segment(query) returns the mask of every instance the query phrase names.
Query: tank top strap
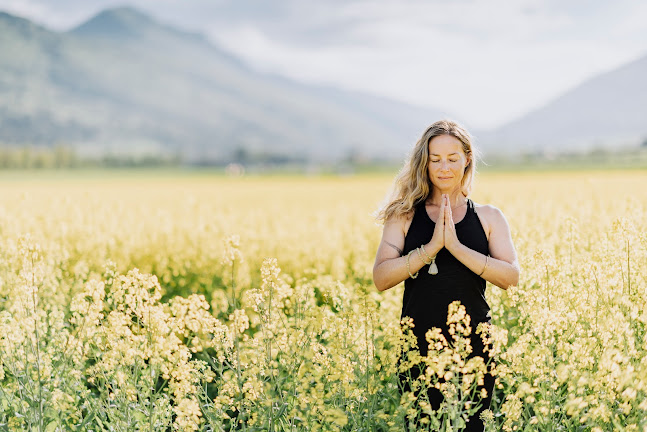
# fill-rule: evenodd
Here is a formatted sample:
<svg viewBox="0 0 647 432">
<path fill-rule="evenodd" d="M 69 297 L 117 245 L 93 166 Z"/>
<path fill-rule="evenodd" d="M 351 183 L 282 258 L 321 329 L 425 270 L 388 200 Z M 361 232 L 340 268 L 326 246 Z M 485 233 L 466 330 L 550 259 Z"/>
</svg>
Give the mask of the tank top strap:
<svg viewBox="0 0 647 432">
<path fill-rule="evenodd" d="M 475 214 L 475 207 L 473 201 L 469 198 L 467 198 L 468 206 L 468 212 Z"/>
</svg>

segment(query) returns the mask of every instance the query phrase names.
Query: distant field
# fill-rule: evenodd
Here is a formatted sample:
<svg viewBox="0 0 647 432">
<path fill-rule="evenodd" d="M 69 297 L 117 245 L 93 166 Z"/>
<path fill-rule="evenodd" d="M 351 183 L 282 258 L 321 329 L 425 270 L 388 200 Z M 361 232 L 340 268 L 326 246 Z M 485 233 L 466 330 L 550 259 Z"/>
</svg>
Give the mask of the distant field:
<svg viewBox="0 0 647 432">
<path fill-rule="evenodd" d="M 74 157 L 66 159 L 59 156 L 60 149 L 37 148 L 39 149 L 19 148 L 8 149 L 0 147 L 0 177 L 23 177 L 110 176 L 115 175 L 138 176 L 167 176 L 172 175 L 193 176 L 225 174 L 226 170 L 225 166 L 203 166 L 185 165 L 179 158 L 169 159 L 104 158 L 103 160 L 84 160 Z M 647 145 L 638 147 L 620 148 L 613 150 L 592 150 L 587 153 L 537 154 L 486 155 L 484 160 L 479 162 L 479 169 L 484 172 L 544 172 L 559 171 L 563 172 L 601 170 L 607 171 L 626 170 L 647 170 Z M 331 162 L 309 162 L 292 160 L 288 154 L 281 158 L 251 161 L 244 164 L 248 175 L 342 175 L 379 174 L 388 175 L 397 171 L 401 165 L 401 160 L 379 161 L 364 160 L 360 157 L 349 160 L 339 160 Z"/>
<path fill-rule="evenodd" d="M 149 171 L 76 171 L 0 172 L 0 424 L 14 430 L 108 429 L 199 430 L 401 430 L 412 412 L 397 390 L 395 356 L 402 341 L 398 328 L 402 286 L 380 294 L 371 283 L 371 270 L 381 231 L 371 215 L 391 185 L 394 172 L 341 176 L 253 175 L 234 178 L 209 171 L 169 169 Z M 482 172 L 476 180 L 473 200 L 501 208 L 509 221 L 522 269 L 519 286 L 506 292 L 490 285 L 486 294 L 492 307 L 497 347 L 498 386 L 487 431 L 530 430 L 643 430 L 647 425 L 647 235 L 647 171 L 597 170 L 570 172 Z M 458 421 L 447 414 L 438 416 L 439 422 Z M 461 401 L 461 392 L 448 400 Z"/>
</svg>

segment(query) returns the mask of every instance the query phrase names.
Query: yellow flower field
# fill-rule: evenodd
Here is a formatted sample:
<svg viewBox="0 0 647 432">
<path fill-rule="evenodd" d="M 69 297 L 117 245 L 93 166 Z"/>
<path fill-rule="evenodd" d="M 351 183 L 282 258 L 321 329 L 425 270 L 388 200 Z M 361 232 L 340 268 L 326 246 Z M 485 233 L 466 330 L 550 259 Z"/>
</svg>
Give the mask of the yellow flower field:
<svg viewBox="0 0 647 432">
<path fill-rule="evenodd" d="M 371 282 L 372 264 L 381 232 L 372 215 L 390 187 L 392 176 L 306 177 L 228 177 L 185 173 L 142 175 L 123 171 L 103 174 L 2 175 L 0 183 L 0 430 L 62 431 L 66 430 L 343 431 L 399 431 L 421 414 L 412 408 L 411 395 L 398 391 L 399 354 L 411 341 L 400 322 L 402 285 L 379 294 Z M 647 431 L 647 172 L 597 172 L 565 173 L 488 173 L 477 176 L 473 200 L 498 206 L 508 219 L 521 264 L 520 286 L 504 291 L 490 285 L 487 292 L 494 323 L 487 333 L 492 340 L 497 389 L 487 420 L 488 431 Z M 449 318 L 455 329 L 455 340 L 445 341 L 430 333 L 428 339 L 434 347 L 426 358 L 409 356 L 404 363 L 424 365 L 428 373 L 415 386 L 437 385 L 442 376 L 448 405 L 423 423 L 429 430 L 459 430 L 470 407 L 464 404 L 485 366 L 464 361 L 464 336 L 474 331 L 458 305 Z"/>
</svg>

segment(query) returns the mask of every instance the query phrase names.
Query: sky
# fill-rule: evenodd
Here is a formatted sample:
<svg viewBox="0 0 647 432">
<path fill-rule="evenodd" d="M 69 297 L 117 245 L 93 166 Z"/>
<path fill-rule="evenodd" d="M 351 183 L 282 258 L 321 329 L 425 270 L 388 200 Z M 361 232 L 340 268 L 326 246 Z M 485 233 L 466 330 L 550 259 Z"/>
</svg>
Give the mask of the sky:
<svg viewBox="0 0 647 432">
<path fill-rule="evenodd" d="M 420 106 L 452 113 L 453 118 L 475 128 L 493 129 L 542 106 L 591 77 L 614 69 L 647 54 L 647 1 L 633 0 L 335 0 L 0 0 L 0 9 L 33 20 L 51 29 L 62 31 L 75 27 L 103 9 L 126 5 L 135 7 L 163 22 L 185 30 L 203 33 L 214 43 L 261 71 L 279 74 L 302 82 L 331 85 L 346 89 L 363 91 Z"/>
</svg>

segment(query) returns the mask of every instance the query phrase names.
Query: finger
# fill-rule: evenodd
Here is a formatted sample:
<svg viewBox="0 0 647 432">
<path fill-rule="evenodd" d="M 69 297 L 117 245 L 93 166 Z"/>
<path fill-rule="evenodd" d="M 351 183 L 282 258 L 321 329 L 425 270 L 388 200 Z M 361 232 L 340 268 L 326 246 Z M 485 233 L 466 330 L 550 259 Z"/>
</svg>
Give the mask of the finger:
<svg viewBox="0 0 647 432">
<path fill-rule="evenodd" d="M 439 225 L 443 225 L 444 223 L 444 214 L 445 210 L 444 209 L 445 205 L 444 198 L 441 202 L 440 208 L 437 220 L 437 222 Z"/>
<path fill-rule="evenodd" d="M 453 228 L 454 225 L 453 218 L 451 211 L 451 207 L 449 205 L 447 210 L 446 217 L 445 226 L 448 228 Z"/>
</svg>

